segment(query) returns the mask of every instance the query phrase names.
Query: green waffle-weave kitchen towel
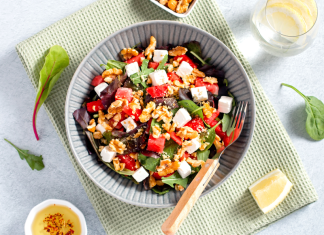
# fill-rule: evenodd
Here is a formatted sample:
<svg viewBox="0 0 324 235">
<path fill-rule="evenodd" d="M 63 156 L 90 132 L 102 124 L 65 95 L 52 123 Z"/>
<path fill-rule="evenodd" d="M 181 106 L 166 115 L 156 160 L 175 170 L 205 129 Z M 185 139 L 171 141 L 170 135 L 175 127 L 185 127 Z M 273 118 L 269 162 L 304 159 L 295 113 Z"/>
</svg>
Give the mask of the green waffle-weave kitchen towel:
<svg viewBox="0 0 324 235">
<path fill-rule="evenodd" d="M 54 87 L 44 106 L 62 142 L 88 196 L 101 221 L 107 234 L 138 234 L 143 235 L 162 234 L 160 227 L 170 213 L 172 209 L 155 209 L 141 208 L 121 202 L 106 194 L 91 181 L 78 165 L 70 149 L 65 130 L 64 121 L 64 109 L 65 99 L 70 81 L 78 65 L 91 49 L 100 41 L 117 30 L 138 22 L 157 19 L 162 20 L 175 20 L 196 26 L 212 34 L 225 43 L 234 53 L 243 65 L 251 81 L 255 97 L 257 114 L 255 130 L 253 140 L 247 155 L 235 173 L 219 188 L 205 197 L 199 200 L 179 230 L 178 234 L 251 234 L 259 231 L 275 221 L 300 208 L 317 200 L 317 195 L 314 188 L 290 139 L 258 81 L 251 67 L 239 50 L 234 37 L 217 5 L 215 0 L 200 0 L 189 17 L 181 19 L 175 17 L 156 6 L 147 0 L 100 0 L 47 28 L 30 38 L 18 44 L 16 49 L 30 79 L 36 90 L 38 85 L 39 73 L 44 61 L 44 52 L 53 45 L 57 44 L 65 48 L 70 57 L 70 64 Z M 266 215 L 261 212 L 254 201 L 248 190 L 248 186 L 254 181 L 275 168 L 279 168 L 284 172 L 294 185 L 288 197 L 273 211 Z"/>
</svg>

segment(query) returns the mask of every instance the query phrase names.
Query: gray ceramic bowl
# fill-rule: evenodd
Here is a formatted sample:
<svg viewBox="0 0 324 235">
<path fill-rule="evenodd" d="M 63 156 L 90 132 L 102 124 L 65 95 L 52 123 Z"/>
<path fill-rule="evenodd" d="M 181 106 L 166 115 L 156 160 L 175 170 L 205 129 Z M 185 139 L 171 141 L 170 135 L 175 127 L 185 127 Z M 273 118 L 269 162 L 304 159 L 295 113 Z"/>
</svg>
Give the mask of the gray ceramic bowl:
<svg viewBox="0 0 324 235">
<path fill-rule="evenodd" d="M 74 120 L 72 114 L 75 110 L 80 108 L 84 99 L 90 91 L 92 78 L 97 75 L 101 74 L 104 70 L 99 66 L 106 63 L 108 59 L 112 59 L 119 60 L 118 53 L 121 49 L 129 47 L 141 42 L 143 46 L 147 46 L 151 35 L 155 36 L 158 46 L 169 44 L 179 45 L 192 40 L 196 40 L 200 42 L 202 46 L 202 51 L 204 58 L 211 57 L 211 64 L 216 65 L 217 68 L 225 71 L 229 84 L 229 88 L 238 101 L 249 101 L 249 105 L 246 122 L 240 138 L 225 152 L 220 161 L 220 166 L 203 193 L 202 196 L 206 195 L 222 184 L 236 170 L 247 151 L 251 142 L 255 120 L 255 109 L 254 98 L 250 82 L 241 64 L 231 51 L 220 41 L 210 34 L 198 28 L 183 23 L 171 21 L 150 21 L 135 24 L 120 30 L 109 36 L 98 44 L 85 58 L 80 64 L 73 77 L 66 97 L 65 118 L 66 130 L 70 145 L 76 159 L 84 171 L 92 181 L 108 194 L 118 199 L 127 203 L 139 206 L 157 208 L 174 207 L 183 193 L 172 191 L 162 196 L 158 195 L 151 191 L 145 191 L 142 184 L 136 185 L 131 181 L 117 174 L 104 165 L 98 163 L 96 155 L 89 155 L 85 146 L 85 137 L 80 126 Z"/>
</svg>

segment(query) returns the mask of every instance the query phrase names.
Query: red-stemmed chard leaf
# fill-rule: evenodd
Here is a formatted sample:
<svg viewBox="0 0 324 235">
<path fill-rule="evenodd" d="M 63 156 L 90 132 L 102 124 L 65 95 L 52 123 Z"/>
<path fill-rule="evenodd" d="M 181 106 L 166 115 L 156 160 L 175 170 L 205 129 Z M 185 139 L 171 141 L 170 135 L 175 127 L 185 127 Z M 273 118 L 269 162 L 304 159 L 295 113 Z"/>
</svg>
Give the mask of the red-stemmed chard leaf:
<svg viewBox="0 0 324 235">
<path fill-rule="evenodd" d="M 69 65 L 69 58 L 67 53 L 61 46 L 55 45 L 50 48 L 49 52 L 45 58 L 45 62 L 40 72 L 40 76 L 38 88 L 35 105 L 33 115 L 33 128 L 36 139 L 39 140 L 39 139 L 36 127 L 36 120 L 37 114 L 41 106 L 47 98 L 53 87 L 59 78 L 64 69 Z"/>
</svg>

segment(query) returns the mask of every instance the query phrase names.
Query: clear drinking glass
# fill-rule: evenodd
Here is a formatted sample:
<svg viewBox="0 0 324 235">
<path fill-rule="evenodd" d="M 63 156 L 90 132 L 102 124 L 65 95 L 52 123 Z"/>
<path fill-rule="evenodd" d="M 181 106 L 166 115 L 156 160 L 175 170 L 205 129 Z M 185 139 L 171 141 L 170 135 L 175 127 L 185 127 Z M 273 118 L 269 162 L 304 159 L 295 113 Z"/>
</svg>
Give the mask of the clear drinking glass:
<svg viewBox="0 0 324 235">
<path fill-rule="evenodd" d="M 317 23 L 318 13 L 317 6 L 315 0 L 259 0 L 252 13 L 250 19 L 250 24 L 253 35 L 264 50 L 273 55 L 280 57 L 294 56 L 302 52 L 311 46 L 317 34 L 318 28 L 318 21 Z M 295 29 L 295 27 L 286 27 L 292 24 L 298 26 L 299 31 L 290 30 L 291 28 Z M 312 4 L 311 8 L 307 5 L 308 1 Z"/>
</svg>

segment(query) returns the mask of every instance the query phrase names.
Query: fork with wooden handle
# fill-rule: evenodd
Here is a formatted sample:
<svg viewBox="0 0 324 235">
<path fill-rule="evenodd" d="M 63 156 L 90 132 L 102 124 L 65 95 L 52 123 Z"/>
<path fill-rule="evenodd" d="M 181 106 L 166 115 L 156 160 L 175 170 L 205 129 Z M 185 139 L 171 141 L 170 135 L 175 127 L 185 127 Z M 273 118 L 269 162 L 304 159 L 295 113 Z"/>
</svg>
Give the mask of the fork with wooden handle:
<svg viewBox="0 0 324 235">
<path fill-rule="evenodd" d="M 233 132 L 233 137 L 228 146 L 221 152 L 216 155 L 217 159 L 208 159 L 202 167 L 194 179 L 184 193 L 178 202 L 176 206 L 170 215 L 163 224 L 161 228 L 164 234 L 168 235 L 172 235 L 176 233 L 181 224 L 187 216 L 214 174 L 218 168 L 220 164 L 219 163 L 220 156 L 224 153 L 225 149 L 236 141 L 240 135 L 243 128 L 247 110 L 248 102 L 239 102 L 237 106 L 233 110 L 229 128 L 232 128 Z"/>
</svg>

